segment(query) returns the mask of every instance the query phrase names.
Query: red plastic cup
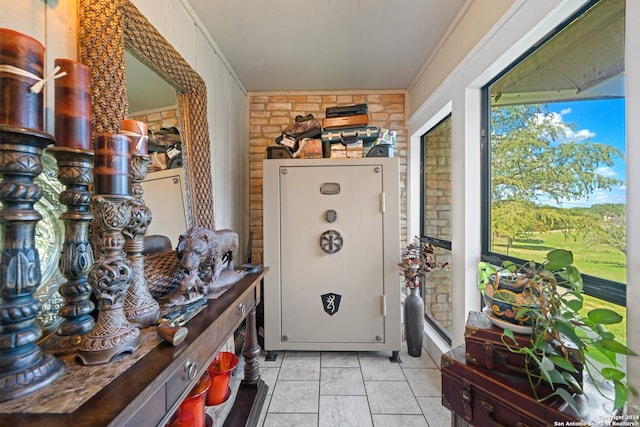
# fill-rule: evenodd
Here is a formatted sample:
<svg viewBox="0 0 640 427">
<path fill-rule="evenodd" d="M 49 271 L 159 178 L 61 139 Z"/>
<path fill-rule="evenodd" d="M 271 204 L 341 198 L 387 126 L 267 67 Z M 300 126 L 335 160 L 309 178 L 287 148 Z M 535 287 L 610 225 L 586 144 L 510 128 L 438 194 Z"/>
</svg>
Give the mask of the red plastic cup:
<svg viewBox="0 0 640 427">
<path fill-rule="evenodd" d="M 179 408 L 190 412 L 194 418 L 193 427 L 206 427 L 206 410 L 205 403 L 208 392 L 211 386 L 211 379 L 208 373 L 206 371 L 181 404 Z"/>
<path fill-rule="evenodd" d="M 209 390 L 207 397 L 207 406 L 211 406 L 223 403 L 228 399 L 230 393 L 228 385 L 231 374 L 238 364 L 238 358 L 234 353 L 226 352 L 219 352 L 207 369 L 212 381 L 212 385 Z"/>
<path fill-rule="evenodd" d="M 170 422 L 169 427 L 194 427 L 195 418 L 192 413 L 180 407 L 175 415 Z"/>
</svg>

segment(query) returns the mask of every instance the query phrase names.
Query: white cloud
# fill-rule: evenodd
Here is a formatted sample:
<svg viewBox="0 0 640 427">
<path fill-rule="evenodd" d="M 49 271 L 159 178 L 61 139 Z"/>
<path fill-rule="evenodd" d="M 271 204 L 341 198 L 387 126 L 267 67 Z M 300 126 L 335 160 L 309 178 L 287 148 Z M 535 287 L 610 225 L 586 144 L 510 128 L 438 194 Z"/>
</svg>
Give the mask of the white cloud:
<svg viewBox="0 0 640 427">
<path fill-rule="evenodd" d="M 602 176 L 607 177 L 612 177 L 617 175 L 617 174 L 611 167 L 607 166 L 601 166 L 596 169 L 596 173 Z"/>
<path fill-rule="evenodd" d="M 571 108 L 565 108 L 560 113 L 552 112 L 550 114 L 551 118 L 546 117 L 541 115 L 538 116 L 537 121 L 540 122 L 543 120 L 549 120 L 557 127 L 561 128 L 566 140 L 573 140 L 578 139 L 578 140 L 594 138 L 596 135 L 596 133 L 587 129 L 582 129 L 574 130 L 569 127 L 565 122 L 563 116 L 571 113 Z"/>
</svg>

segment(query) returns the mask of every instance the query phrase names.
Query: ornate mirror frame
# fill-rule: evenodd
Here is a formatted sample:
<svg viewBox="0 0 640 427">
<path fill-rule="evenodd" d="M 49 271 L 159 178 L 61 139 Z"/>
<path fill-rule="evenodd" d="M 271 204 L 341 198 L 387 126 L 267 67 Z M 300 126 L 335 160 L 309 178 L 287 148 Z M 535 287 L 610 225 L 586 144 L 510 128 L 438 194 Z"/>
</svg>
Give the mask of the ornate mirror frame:
<svg viewBox="0 0 640 427">
<path fill-rule="evenodd" d="M 214 230 L 212 181 L 209 134 L 206 109 L 206 87 L 204 81 L 129 0 L 80 0 L 78 5 L 79 23 L 79 60 L 91 69 L 93 132 L 118 132 L 120 120 L 126 118 L 128 110 L 124 56 L 125 46 L 139 59 L 150 67 L 176 89 L 180 126 L 182 138 L 182 151 L 188 202 L 187 223 L 188 227 L 198 226 Z"/>
</svg>

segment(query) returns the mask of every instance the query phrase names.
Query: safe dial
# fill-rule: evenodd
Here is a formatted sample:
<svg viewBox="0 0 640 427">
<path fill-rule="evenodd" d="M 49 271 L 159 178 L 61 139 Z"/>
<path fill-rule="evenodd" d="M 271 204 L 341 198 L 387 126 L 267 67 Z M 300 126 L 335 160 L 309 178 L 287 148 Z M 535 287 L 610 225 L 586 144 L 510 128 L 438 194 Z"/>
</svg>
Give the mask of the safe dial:
<svg viewBox="0 0 640 427">
<path fill-rule="evenodd" d="M 332 209 L 328 209 L 325 213 L 325 220 L 330 223 L 332 223 L 336 221 L 337 217 L 337 213 L 336 211 Z"/>
<path fill-rule="evenodd" d="M 323 233 L 320 238 L 320 246 L 323 251 L 329 254 L 333 254 L 337 252 L 342 248 L 343 244 L 343 240 L 341 235 L 338 231 L 334 230 L 328 230 Z"/>
</svg>

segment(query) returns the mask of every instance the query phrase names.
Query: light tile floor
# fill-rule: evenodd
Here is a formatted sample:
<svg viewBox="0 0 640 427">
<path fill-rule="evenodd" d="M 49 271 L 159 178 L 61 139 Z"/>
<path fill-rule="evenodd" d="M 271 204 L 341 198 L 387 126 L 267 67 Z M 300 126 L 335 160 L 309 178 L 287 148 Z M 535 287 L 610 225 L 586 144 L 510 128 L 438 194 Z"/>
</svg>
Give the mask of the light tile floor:
<svg viewBox="0 0 640 427">
<path fill-rule="evenodd" d="M 277 352 L 276 361 L 266 361 L 264 353 L 260 358 L 260 373 L 269 388 L 258 425 L 264 427 L 333 427 L 360 426 L 391 427 L 395 426 L 410 427 L 445 427 L 451 425 L 450 414 L 441 404 L 440 370 L 424 350 L 420 357 L 410 357 L 404 348 L 400 353 L 401 363 L 393 363 L 389 360 L 390 352 L 304 352 L 293 351 Z"/>
</svg>

